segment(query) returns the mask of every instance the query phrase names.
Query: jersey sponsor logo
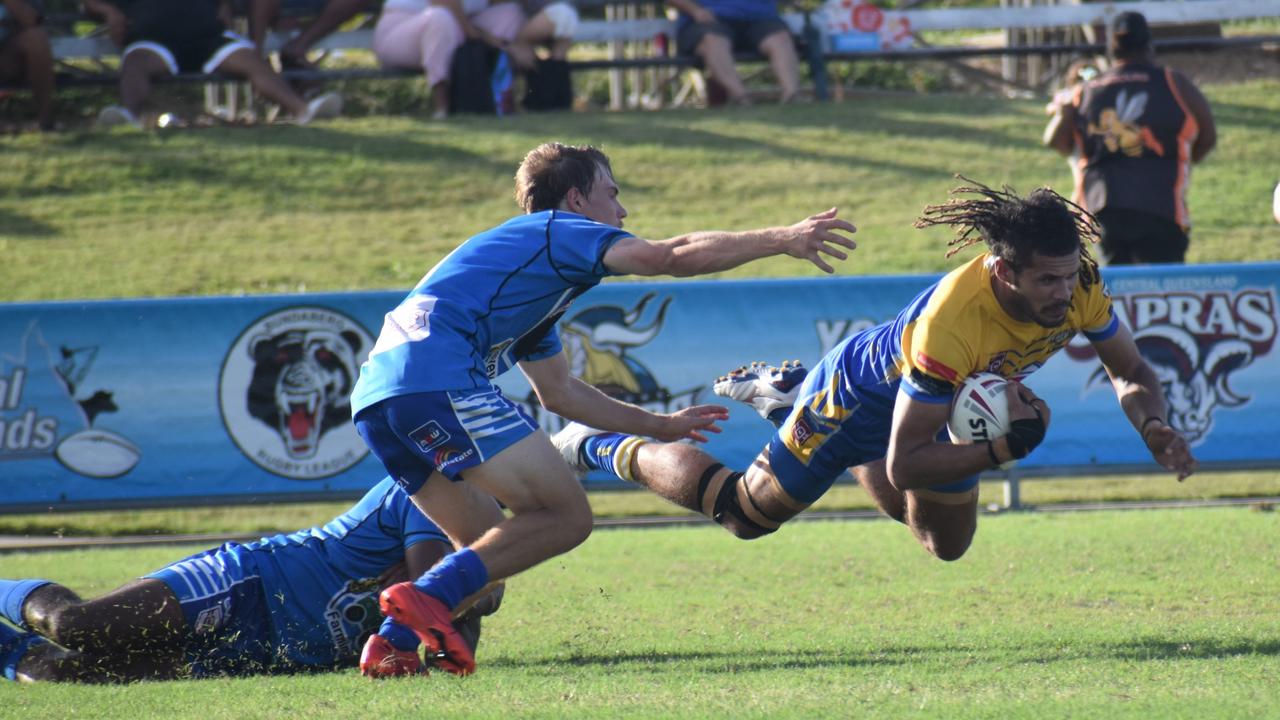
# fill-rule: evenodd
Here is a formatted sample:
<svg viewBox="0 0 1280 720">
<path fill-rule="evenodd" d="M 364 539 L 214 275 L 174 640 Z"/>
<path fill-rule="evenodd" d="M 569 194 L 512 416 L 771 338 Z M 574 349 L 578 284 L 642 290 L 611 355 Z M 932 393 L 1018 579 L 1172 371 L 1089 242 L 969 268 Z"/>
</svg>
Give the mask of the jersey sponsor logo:
<svg viewBox="0 0 1280 720">
<path fill-rule="evenodd" d="M 1087 127 L 1087 134 L 1091 136 L 1100 136 L 1103 144 L 1110 153 L 1122 153 L 1129 157 L 1140 157 L 1145 149 L 1158 156 L 1164 157 L 1165 149 L 1148 127 L 1139 123 L 1145 112 L 1149 97 L 1147 91 L 1138 91 L 1130 95 L 1128 89 L 1121 89 L 1116 97 L 1114 106 L 1102 109 L 1096 122 L 1088 122 Z"/>
<path fill-rule="evenodd" d="M 378 603 L 379 582 L 375 579 L 359 579 L 350 581 L 329 599 L 324 612 L 327 629 L 336 651 L 336 657 L 353 657 L 360 651 L 366 638 L 378 629 L 383 619 Z"/>
<path fill-rule="evenodd" d="M 423 340 L 430 335 L 430 317 L 438 300 L 434 296 L 424 295 L 415 295 L 410 297 L 385 316 L 383 328 L 373 349 L 369 354 L 370 358 L 408 342 Z"/>
<path fill-rule="evenodd" d="M 1161 381 L 1169 411 L 1168 422 L 1194 446 L 1203 442 L 1210 436 L 1218 410 L 1234 410 L 1246 406 L 1252 398 L 1233 389 L 1232 377 L 1272 351 L 1277 333 L 1277 299 L 1270 289 L 1247 288 L 1238 290 L 1174 291 L 1137 292 L 1115 296 L 1114 307 L 1122 322 L 1131 327 L 1137 348 Z M 1111 386 L 1105 371 L 1100 365 L 1088 378 L 1085 392 Z M 1096 356 L 1091 345 L 1069 345 L 1067 354 L 1078 361 L 1092 361 Z M 1192 282 L 1196 278 L 1167 278 L 1171 281 Z"/>
<path fill-rule="evenodd" d="M 436 451 L 433 460 L 435 467 L 442 470 L 449 466 L 463 461 L 475 454 L 474 448 L 470 448 L 460 452 L 454 448 L 445 448 Z"/>
<path fill-rule="evenodd" d="M 135 467 L 141 458 L 142 451 L 123 435 L 95 424 L 101 416 L 119 411 L 112 391 L 99 386 L 90 391 L 84 389 L 101 349 L 98 345 L 58 344 L 56 351 L 45 338 L 37 322 L 32 320 L 15 348 L 0 347 L 0 461 L 47 461 L 52 457 L 73 473 L 94 478 L 113 478 L 123 476 Z"/>
<path fill-rule="evenodd" d="M 229 617 L 230 605 L 230 598 L 224 598 L 215 604 L 200 611 L 194 621 L 192 629 L 194 634 L 205 634 L 216 631 L 222 626 L 225 618 Z"/>
<path fill-rule="evenodd" d="M 219 384 L 220 408 L 224 425 L 240 451 L 262 469 L 291 479 L 312 480 L 339 474 L 359 462 L 369 452 L 351 423 L 350 395 L 360 367 L 373 343 L 370 335 L 361 325 L 343 313 L 319 306 L 296 306 L 271 313 L 248 326 L 231 346 L 224 359 Z"/>
<path fill-rule="evenodd" d="M 435 420 L 429 420 L 428 422 L 411 431 L 408 436 L 417 446 L 422 453 L 428 453 L 440 447 L 451 439 L 451 435 Z"/>
<path fill-rule="evenodd" d="M 651 369 L 631 353 L 658 338 L 665 324 L 666 312 L 674 298 L 664 297 L 653 310 L 650 306 L 658 293 L 647 293 L 631 308 L 612 305 L 594 305 L 581 310 L 565 320 L 560 329 L 561 340 L 569 360 L 571 373 L 611 397 L 661 413 L 673 412 L 694 405 L 705 385 L 674 391 L 664 385 Z M 563 424 L 563 419 L 544 411 L 531 392 L 523 405 L 545 431 L 556 432 Z"/>
<path fill-rule="evenodd" d="M 491 379 L 496 377 L 514 364 L 507 350 L 514 345 L 515 341 L 509 338 L 490 347 L 485 359 L 485 367 L 487 376 Z"/>
</svg>

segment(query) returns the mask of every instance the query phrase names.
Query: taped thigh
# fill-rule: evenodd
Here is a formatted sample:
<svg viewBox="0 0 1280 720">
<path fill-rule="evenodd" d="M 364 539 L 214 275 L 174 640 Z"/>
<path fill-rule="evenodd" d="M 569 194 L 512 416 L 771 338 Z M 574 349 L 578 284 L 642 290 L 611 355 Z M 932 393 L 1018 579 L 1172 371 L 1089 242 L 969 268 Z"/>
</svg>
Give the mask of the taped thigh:
<svg viewBox="0 0 1280 720">
<path fill-rule="evenodd" d="M 744 474 L 739 472 L 723 473 L 724 465 L 714 464 L 705 471 L 699 483 L 699 502 L 704 513 L 723 526 L 729 519 L 740 531 L 734 534 L 744 538 L 755 538 L 775 532 L 785 520 L 772 517 L 761 509 L 753 497 L 744 479 Z"/>
</svg>

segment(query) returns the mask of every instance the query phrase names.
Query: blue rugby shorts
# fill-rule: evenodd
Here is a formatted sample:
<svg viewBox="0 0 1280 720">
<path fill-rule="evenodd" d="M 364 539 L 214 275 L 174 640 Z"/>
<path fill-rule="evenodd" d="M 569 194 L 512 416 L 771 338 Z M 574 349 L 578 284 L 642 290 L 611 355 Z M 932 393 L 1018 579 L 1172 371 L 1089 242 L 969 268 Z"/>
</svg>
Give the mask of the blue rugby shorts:
<svg viewBox="0 0 1280 720">
<path fill-rule="evenodd" d="M 499 388 L 491 386 L 466 390 L 417 393 L 388 398 L 360 411 L 355 418 L 356 427 L 370 449 L 400 486 L 411 496 L 422 487 L 432 472 L 439 472 L 454 481 L 459 480 L 461 472 L 484 462 L 540 429 L 522 406 L 505 397 Z"/>
</svg>

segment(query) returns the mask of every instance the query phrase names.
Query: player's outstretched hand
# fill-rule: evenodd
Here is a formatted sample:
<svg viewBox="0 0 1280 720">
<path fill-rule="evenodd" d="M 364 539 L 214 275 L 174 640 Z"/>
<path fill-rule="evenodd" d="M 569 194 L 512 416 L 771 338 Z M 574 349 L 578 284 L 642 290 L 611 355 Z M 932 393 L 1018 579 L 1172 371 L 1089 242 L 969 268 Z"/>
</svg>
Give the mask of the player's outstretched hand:
<svg viewBox="0 0 1280 720">
<path fill-rule="evenodd" d="M 857 248 L 856 242 L 837 231 L 841 231 L 852 234 L 858 229 L 851 223 L 838 217 L 838 210 L 834 207 L 824 212 L 819 213 L 786 228 L 785 251 L 790 256 L 808 260 L 826 273 L 833 273 L 835 269 L 820 256 L 824 254 L 842 260 L 847 259 L 848 254 L 835 245 L 853 250 Z"/>
<path fill-rule="evenodd" d="M 653 438 L 666 442 L 690 439 L 700 442 L 707 442 L 706 433 L 720 433 L 721 429 L 716 423 L 727 419 L 729 415 L 727 407 L 718 405 L 695 405 L 664 416 L 663 431 L 653 434 Z"/>
<path fill-rule="evenodd" d="M 1183 481 L 1198 469 L 1198 462 L 1191 453 L 1190 448 L 1184 437 L 1177 430 L 1163 422 L 1158 424 L 1152 423 L 1143 434 L 1143 439 L 1156 462 L 1166 469 L 1176 472 L 1178 481 Z"/>
</svg>

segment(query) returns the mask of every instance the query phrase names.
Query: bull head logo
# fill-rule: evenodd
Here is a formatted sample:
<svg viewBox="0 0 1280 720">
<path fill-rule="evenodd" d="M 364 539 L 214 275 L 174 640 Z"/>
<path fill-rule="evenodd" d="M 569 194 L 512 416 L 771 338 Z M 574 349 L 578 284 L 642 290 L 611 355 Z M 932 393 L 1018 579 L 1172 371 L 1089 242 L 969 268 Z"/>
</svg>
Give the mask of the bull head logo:
<svg viewBox="0 0 1280 720">
<path fill-rule="evenodd" d="M 1140 352 L 1160 379 L 1169 409 L 1169 423 L 1181 432 L 1190 444 L 1196 445 L 1207 437 L 1213 425 L 1213 412 L 1217 407 L 1235 408 L 1245 405 L 1251 398 L 1240 396 L 1228 385 L 1231 373 L 1249 365 L 1254 359 L 1254 348 L 1247 342 L 1237 339 L 1225 339 L 1203 348 L 1192 334 L 1178 327 L 1167 325 L 1146 327 L 1135 333 L 1134 338 Z M 1101 366 L 1091 374 L 1085 390 L 1109 385 L 1105 371 Z"/>
<path fill-rule="evenodd" d="M 669 399 L 670 393 L 659 385 L 649 370 L 627 355 L 627 350 L 650 343 L 660 332 L 671 297 L 662 300 L 647 322 L 642 323 L 647 308 L 656 293 L 648 293 L 629 311 L 616 306 L 593 306 L 578 313 L 562 324 L 561 335 L 570 363 L 572 373 L 611 396 L 629 402 L 641 404 Z"/>
</svg>

